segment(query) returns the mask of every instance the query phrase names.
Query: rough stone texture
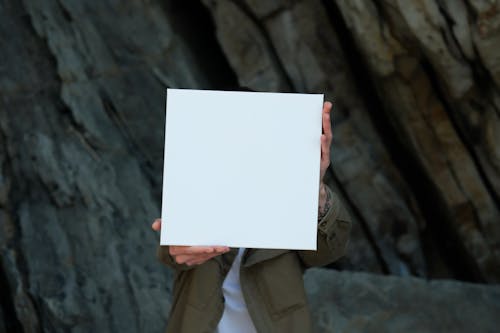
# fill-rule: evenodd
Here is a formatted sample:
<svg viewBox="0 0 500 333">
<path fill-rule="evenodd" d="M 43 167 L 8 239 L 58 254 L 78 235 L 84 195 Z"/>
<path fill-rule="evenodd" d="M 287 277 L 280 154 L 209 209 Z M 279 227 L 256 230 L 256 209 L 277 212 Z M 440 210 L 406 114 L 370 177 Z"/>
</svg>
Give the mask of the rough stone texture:
<svg viewBox="0 0 500 333">
<path fill-rule="evenodd" d="M 452 24 L 447 21 L 446 10 L 453 11 L 458 21 L 460 8 L 451 6 L 439 8 L 439 3 L 432 1 L 385 1 L 380 8 L 362 1 L 336 1 L 356 42 L 365 59 L 378 59 L 366 62 L 385 107 L 387 117 L 399 131 L 399 137 L 425 174 L 426 180 L 435 187 L 436 197 L 445 213 L 442 221 L 460 240 L 468 257 L 484 279 L 500 282 L 500 251 L 499 242 L 500 230 L 498 204 L 497 200 L 499 188 L 495 187 L 500 169 L 494 167 L 498 164 L 498 145 L 493 143 L 491 136 L 500 123 L 494 93 L 490 93 L 493 82 L 486 80 L 475 83 L 472 79 L 472 72 L 482 64 L 480 59 L 468 59 L 459 52 L 459 46 L 453 38 Z M 471 138 L 470 134 L 460 134 L 475 126 L 482 145 L 480 149 L 469 148 L 465 138 Z M 483 113 L 480 124 L 469 124 L 466 117 L 473 111 Z M 495 152 L 490 156 L 482 156 L 485 150 Z M 472 103 L 480 98 L 484 101 L 477 106 Z M 486 85 L 488 90 L 481 91 L 478 85 Z M 493 173 L 491 178 L 484 177 L 486 172 Z M 455 127 L 455 121 L 463 125 Z M 461 24 L 467 17 L 464 13 Z M 485 104 L 489 104 L 488 108 L 481 108 Z M 463 45 L 469 45 L 463 38 Z"/>
<path fill-rule="evenodd" d="M 426 274 L 426 267 L 419 238 L 419 229 L 424 223 L 407 187 L 394 167 L 389 156 L 371 122 L 366 105 L 356 90 L 353 77 L 336 34 L 329 22 L 319 1 L 283 1 L 271 7 L 263 1 L 204 1 L 213 13 L 221 45 L 229 59 L 255 58 L 249 64 L 232 61 L 232 65 L 239 77 L 253 73 L 260 74 L 256 67 L 267 56 L 267 63 L 274 65 L 272 82 L 288 82 L 294 90 L 305 92 L 323 91 L 335 103 L 334 120 L 335 126 L 332 159 L 334 178 L 346 192 L 361 223 L 365 225 L 365 231 L 373 241 L 372 245 L 380 255 L 379 265 L 393 274 Z M 354 232 L 351 267 L 365 268 L 377 266 L 376 258 L 368 253 L 362 232 Z M 267 52 L 247 52 L 243 49 L 235 49 L 230 46 L 243 44 L 248 35 L 254 34 L 256 29 L 247 27 L 256 25 L 258 21 L 259 40 L 268 40 L 260 46 L 267 47 Z M 249 88 L 257 90 L 265 90 L 269 87 L 258 84 L 258 78 L 246 78 L 242 84 L 257 82 Z M 227 18 L 234 16 L 237 11 L 239 16 L 237 29 Z"/>
<path fill-rule="evenodd" d="M 306 273 L 305 280 L 314 319 L 315 331 L 324 333 L 343 332 L 447 332 L 472 332 L 493 333 L 498 331 L 500 307 L 500 285 L 488 286 L 445 280 L 428 281 L 417 278 L 383 277 L 378 275 L 363 273 L 341 272 L 323 269 L 311 269 Z"/>
<path fill-rule="evenodd" d="M 92 4 L 78 1 L 3 1 L 0 10 L 1 55 L 0 96 L 0 209 L 2 224 L 1 251 L 6 278 L 12 292 L 12 308 L 25 332 L 159 332 L 163 330 L 169 305 L 168 296 L 171 274 L 158 263 L 155 255 L 158 239 L 148 226 L 159 213 L 159 189 L 161 182 L 165 86 L 202 88 L 207 81 L 197 67 L 188 50 L 172 30 L 158 3 L 104 1 Z"/>
<path fill-rule="evenodd" d="M 498 33 L 500 29 L 500 4 L 496 1 L 474 1 L 468 0 L 467 2 L 473 9 L 473 13 L 477 16 L 477 20 L 474 25 L 470 27 L 466 27 L 465 15 L 461 15 L 462 20 L 457 20 L 464 27 L 460 30 L 466 30 L 461 35 L 462 38 L 457 38 L 463 45 L 463 39 L 467 40 L 468 44 L 472 44 L 476 47 L 480 57 L 483 62 L 485 67 L 494 80 L 497 87 L 500 87 L 500 55 L 497 49 L 500 42 L 500 37 Z M 457 6 L 456 4 L 451 4 L 451 0 L 447 1 L 449 12 L 455 14 L 456 12 L 463 13 L 465 5 L 461 4 Z M 469 41 L 470 36 L 466 36 L 467 32 L 472 35 L 473 42 Z M 457 8 L 453 6 L 461 7 L 458 10 L 452 10 Z"/>
<path fill-rule="evenodd" d="M 334 139 L 331 168 L 326 180 L 345 202 L 355 221 L 348 256 L 333 266 L 401 276 L 445 277 L 481 282 L 500 282 L 500 76 L 500 5 L 489 1 L 421 0 L 348 1 L 336 0 L 219 0 L 153 1 L 0 0 L 0 332 L 161 332 L 166 322 L 171 274 L 155 260 L 157 237 L 149 229 L 150 221 L 159 214 L 163 145 L 164 87 L 227 89 L 246 87 L 260 91 L 324 92 L 334 103 Z M 447 282 L 426 285 L 420 280 L 403 280 L 358 274 L 321 273 L 309 275 L 308 284 L 315 306 L 334 311 L 331 298 L 317 294 L 318 287 L 344 292 L 340 281 L 352 279 L 362 285 L 397 285 L 403 299 L 451 285 L 459 296 L 472 290 L 470 285 Z M 354 299 L 346 313 L 331 312 L 331 327 L 348 327 L 351 332 L 371 330 L 368 313 L 358 320 Z M 371 310 L 381 305 L 375 322 L 390 318 L 389 303 L 377 293 L 365 294 Z M 410 332 L 421 309 L 401 306 L 416 315 L 393 321 Z M 434 321 L 423 320 L 424 331 L 443 331 Z M 476 314 L 465 301 L 455 306 Z M 438 295 L 429 301 L 441 302 Z"/>
</svg>

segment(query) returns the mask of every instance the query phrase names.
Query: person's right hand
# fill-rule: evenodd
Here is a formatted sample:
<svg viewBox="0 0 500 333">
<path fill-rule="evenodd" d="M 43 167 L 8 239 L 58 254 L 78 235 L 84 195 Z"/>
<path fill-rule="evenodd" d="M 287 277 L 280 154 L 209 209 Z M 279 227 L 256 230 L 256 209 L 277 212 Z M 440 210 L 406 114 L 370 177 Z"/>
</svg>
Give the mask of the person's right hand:
<svg viewBox="0 0 500 333">
<path fill-rule="evenodd" d="M 203 263 L 216 256 L 220 255 L 229 251 L 229 247 L 225 246 L 169 246 L 169 253 L 174 259 L 178 264 L 185 264 L 189 266 L 194 265 L 198 265 Z M 152 225 L 152 229 L 156 231 L 161 231 L 161 219 L 156 219 Z"/>
</svg>

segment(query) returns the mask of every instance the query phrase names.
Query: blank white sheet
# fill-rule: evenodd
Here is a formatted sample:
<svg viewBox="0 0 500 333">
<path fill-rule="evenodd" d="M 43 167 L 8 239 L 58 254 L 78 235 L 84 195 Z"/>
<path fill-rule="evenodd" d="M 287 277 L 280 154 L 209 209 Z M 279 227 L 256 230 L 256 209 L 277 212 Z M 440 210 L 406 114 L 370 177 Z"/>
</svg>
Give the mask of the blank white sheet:
<svg viewBox="0 0 500 333">
<path fill-rule="evenodd" d="M 218 245 L 231 247 L 316 250 L 316 245 L 320 166 L 320 146 L 323 94 L 268 93 L 174 89 L 167 89 L 162 215 L 161 245 Z"/>
</svg>

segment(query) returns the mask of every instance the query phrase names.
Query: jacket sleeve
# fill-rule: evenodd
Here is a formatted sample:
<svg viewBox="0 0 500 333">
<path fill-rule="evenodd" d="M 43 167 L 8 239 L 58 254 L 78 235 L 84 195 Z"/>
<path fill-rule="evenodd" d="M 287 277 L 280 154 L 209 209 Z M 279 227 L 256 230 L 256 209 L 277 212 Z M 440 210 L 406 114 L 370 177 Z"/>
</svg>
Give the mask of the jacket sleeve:
<svg viewBox="0 0 500 333">
<path fill-rule="evenodd" d="M 299 256 L 306 268 L 316 266 L 323 266 L 331 263 L 337 260 L 341 257 L 345 255 L 347 248 L 351 226 L 351 220 L 344 206 L 336 194 L 327 187 L 327 191 L 329 191 L 331 196 L 332 204 L 326 215 L 318 222 L 317 245 L 317 251 L 312 251 L 306 250 L 297 252 Z"/>
<path fill-rule="evenodd" d="M 185 264 L 180 264 L 176 262 L 174 258 L 170 255 L 168 246 L 158 246 L 157 253 L 158 258 L 162 263 L 171 268 L 177 271 L 184 271 L 192 269 L 196 266 L 195 265 L 191 266 L 189 266 Z"/>
</svg>

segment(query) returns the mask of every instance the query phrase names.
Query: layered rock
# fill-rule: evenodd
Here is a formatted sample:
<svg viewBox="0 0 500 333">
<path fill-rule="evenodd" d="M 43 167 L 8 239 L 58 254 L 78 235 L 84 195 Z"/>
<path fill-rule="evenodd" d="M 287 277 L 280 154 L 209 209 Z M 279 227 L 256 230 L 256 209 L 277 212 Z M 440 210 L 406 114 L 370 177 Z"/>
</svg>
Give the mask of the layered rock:
<svg viewBox="0 0 500 333">
<path fill-rule="evenodd" d="M 281 86 L 283 91 L 324 92 L 334 103 L 334 138 L 332 156 L 334 179 L 346 194 L 356 220 L 355 228 L 365 227 L 354 233 L 350 258 L 353 266 L 362 269 L 378 267 L 393 274 L 426 274 L 426 266 L 419 237 L 420 229 L 424 224 L 410 191 L 400 176 L 370 119 L 368 108 L 356 86 L 342 47 L 319 1 L 279 1 L 272 4 L 256 1 L 208 1 L 203 1 L 212 12 L 217 26 L 217 35 L 224 51 L 242 84 L 261 91 Z M 260 84 L 260 65 L 263 61 L 274 68 L 265 74 L 273 77 L 264 81 L 272 86 Z M 243 46 L 248 44 L 253 45 L 250 49 Z M 379 261 L 373 254 L 379 253 Z M 255 77 L 247 77 L 253 73 Z"/>
<path fill-rule="evenodd" d="M 500 126 L 498 5 L 477 1 L 384 1 L 380 2 L 299 0 L 261 1 L 248 0 L 158 1 L 16 1 L 0 1 L 0 199 L 0 296 L 0 330 L 35 332 L 161 332 L 165 325 L 172 275 L 155 260 L 157 237 L 149 229 L 149 221 L 159 215 L 163 145 L 165 87 L 216 89 L 250 88 L 258 91 L 323 92 L 334 104 L 334 143 L 332 147 L 332 166 L 327 181 L 346 203 L 355 221 L 349 255 L 336 267 L 405 276 L 444 277 L 496 282 L 500 279 L 499 241 Z M 323 271 L 309 275 L 307 285 L 322 329 L 369 330 L 383 319 L 388 330 L 444 330 L 433 312 L 422 320 L 419 308 L 404 303 L 415 297 L 438 308 L 448 296 L 459 310 L 474 314 L 484 310 L 476 296 L 498 312 L 498 289 L 451 282 L 432 282 Z M 472 328 L 468 315 L 460 319 L 454 311 L 449 318 L 465 328 Z M 392 303 L 379 293 L 379 289 L 398 300 Z M 356 302 L 366 307 L 363 314 L 355 308 Z M 485 319 L 484 328 L 487 333 L 491 321 Z M 351 293 L 359 298 L 346 301 Z M 321 294 L 317 289 L 333 291 Z"/>
<path fill-rule="evenodd" d="M 2 66 L 0 107 L 1 169 L 0 183 L 2 222 L 2 262 L 12 294 L 12 306 L 24 332 L 116 332 L 159 332 L 164 329 L 169 305 L 168 296 L 171 274 L 158 263 L 155 255 L 158 238 L 150 229 L 150 223 L 159 213 L 163 142 L 165 86 L 202 88 L 207 81 L 190 57 L 190 53 L 171 28 L 159 4 L 104 2 L 95 3 L 47 1 L 12 1 L 5 4 L 0 12 L 2 62 L 10 66 Z"/>
<path fill-rule="evenodd" d="M 449 1 L 442 4 L 432 1 L 387 1 L 380 7 L 361 1 L 336 1 L 372 76 L 373 84 L 384 104 L 385 115 L 398 132 L 398 138 L 412 155 L 416 168 L 421 168 L 428 186 L 429 197 L 436 201 L 442 212 L 428 223 L 442 224 L 450 237 L 457 237 L 464 248 L 464 256 L 471 270 L 477 270 L 477 276 L 490 281 L 500 281 L 500 249 L 498 241 L 500 233 L 497 178 L 500 170 L 496 167 L 500 161 L 494 132 L 500 123 L 494 82 L 474 76 L 484 65 L 482 59 L 471 53 L 471 48 L 476 47 L 467 31 L 477 29 L 468 23 L 471 16 L 464 7 Z M 494 154 L 483 154 L 489 150 Z"/>
</svg>

